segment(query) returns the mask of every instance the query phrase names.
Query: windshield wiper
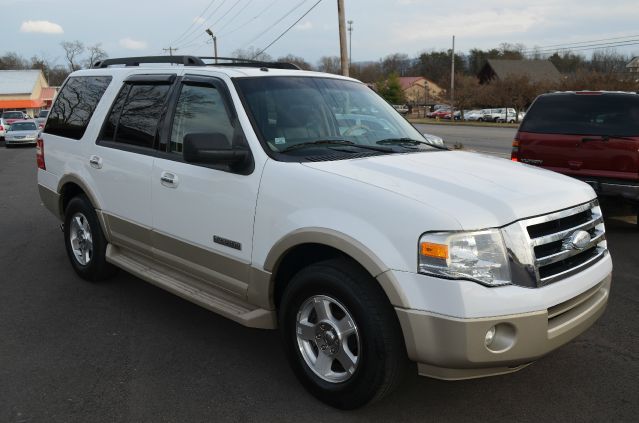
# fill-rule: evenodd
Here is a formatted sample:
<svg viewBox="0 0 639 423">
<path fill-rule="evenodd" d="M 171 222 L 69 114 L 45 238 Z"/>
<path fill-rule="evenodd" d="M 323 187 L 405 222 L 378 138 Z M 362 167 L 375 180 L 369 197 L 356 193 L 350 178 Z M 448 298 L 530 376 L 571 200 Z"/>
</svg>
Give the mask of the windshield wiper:
<svg viewBox="0 0 639 423">
<path fill-rule="evenodd" d="M 388 148 L 373 146 L 358 144 L 354 142 L 346 140 L 334 139 L 326 139 L 324 140 L 320 140 L 305 142 L 293 145 L 290 146 L 279 152 L 283 153 L 300 148 L 310 147 L 320 145 L 325 145 L 329 146 L 332 145 L 358 148 L 376 151 L 386 153 L 391 153 L 395 152 L 392 149 Z M 340 148 L 339 151 L 351 152 L 351 151 Z"/>
<path fill-rule="evenodd" d="M 417 145 L 422 144 L 433 145 L 425 141 L 416 140 L 411 138 L 387 138 L 389 139 L 384 139 L 376 142 L 376 144 L 381 145 Z"/>
<path fill-rule="evenodd" d="M 304 142 L 292 145 L 278 152 L 283 153 L 300 148 L 304 148 L 309 147 L 321 145 L 348 145 L 346 146 L 356 145 L 354 142 L 346 140 L 341 140 L 337 139 L 333 140 L 328 139 L 324 140 L 319 140 Z"/>
</svg>

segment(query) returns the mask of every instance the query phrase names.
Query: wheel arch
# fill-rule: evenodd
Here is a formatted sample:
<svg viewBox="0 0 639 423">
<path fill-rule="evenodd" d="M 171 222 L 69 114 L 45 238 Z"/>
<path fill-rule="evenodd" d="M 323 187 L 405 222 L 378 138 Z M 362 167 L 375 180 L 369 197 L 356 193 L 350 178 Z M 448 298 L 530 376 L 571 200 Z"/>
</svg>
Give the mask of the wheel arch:
<svg viewBox="0 0 639 423">
<path fill-rule="evenodd" d="M 104 217 L 101 212 L 102 207 L 96 196 L 84 181 L 79 176 L 72 174 L 66 174 L 58 182 L 57 192 L 59 193 L 59 206 L 60 216 L 63 221 L 66 208 L 70 200 L 75 197 L 82 194 L 86 196 L 94 209 L 96 210 L 96 213 L 104 234 L 108 240 L 109 234 Z"/>
<path fill-rule="evenodd" d="M 264 270 L 271 274 L 268 291 L 269 303 L 277 307 L 282 294 L 293 275 L 307 265 L 323 260 L 340 256 L 348 258 L 358 265 L 369 274 L 378 282 L 392 305 L 402 305 L 406 299 L 389 269 L 379 257 L 368 247 L 352 237 L 337 231 L 325 228 L 305 228 L 294 231 L 280 239 L 271 249 L 264 263 Z"/>
</svg>

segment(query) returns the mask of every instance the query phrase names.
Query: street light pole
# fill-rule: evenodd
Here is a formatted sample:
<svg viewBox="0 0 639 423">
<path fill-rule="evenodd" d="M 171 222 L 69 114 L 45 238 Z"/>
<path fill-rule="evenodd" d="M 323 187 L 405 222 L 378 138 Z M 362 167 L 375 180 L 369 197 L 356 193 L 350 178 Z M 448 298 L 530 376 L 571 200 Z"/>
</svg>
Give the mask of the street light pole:
<svg viewBox="0 0 639 423">
<path fill-rule="evenodd" d="M 214 59 L 216 64 L 218 63 L 218 59 L 217 44 L 217 38 L 211 30 L 210 28 L 207 28 L 205 31 L 208 35 L 212 37 L 214 45 Z"/>
<path fill-rule="evenodd" d="M 453 34 L 452 41 L 452 47 L 451 70 L 451 88 L 450 92 L 451 110 L 451 121 L 455 120 L 454 119 L 454 88 L 455 66 L 455 37 Z"/>
</svg>

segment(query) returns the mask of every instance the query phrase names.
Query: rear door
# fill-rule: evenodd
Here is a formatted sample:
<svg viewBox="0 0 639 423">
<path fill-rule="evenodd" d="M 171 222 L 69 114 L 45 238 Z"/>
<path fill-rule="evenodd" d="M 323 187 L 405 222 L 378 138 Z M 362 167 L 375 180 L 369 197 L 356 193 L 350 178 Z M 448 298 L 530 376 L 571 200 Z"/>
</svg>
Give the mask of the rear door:
<svg viewBox="0 0 639 423">
<path fill-rule="evenodd" d="M 134 75 L 127 78 L 119 92 L 103 125 L 95 150 L 88 160 L 96 189 L 103 196 L 103 210 L 114 243 L 146 255 L 152 255 L 151 235 L 152 219 L 151 175 L 158 142 L 158 129 L 166 110 L 168 100 L 176 74 L 153 74 L 151 75 Z"/>
<path fill-rule="evenodd" d="M 519 157 L 522 162 L 539 165 L 545 168 L 573 176 L 592 177 L 637 180 L 639 176 L 639 96 L 633 94 L 611 93 L 591 93 L 585 94 L 563 93 L 539 97 L 526 115 L 519 132 Z"/>
</svg>

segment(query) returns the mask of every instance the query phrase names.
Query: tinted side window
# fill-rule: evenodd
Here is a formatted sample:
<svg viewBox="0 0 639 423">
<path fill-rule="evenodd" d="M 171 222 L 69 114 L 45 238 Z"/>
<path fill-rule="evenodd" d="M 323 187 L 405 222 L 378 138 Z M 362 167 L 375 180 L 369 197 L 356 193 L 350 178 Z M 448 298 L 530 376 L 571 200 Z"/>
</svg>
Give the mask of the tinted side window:
<svg viewBox="0 0 639 423">
<path fill-rule="evenodd" d="M 74 77 L 70 78 L 59 93 L 50 113 L 44 132 L 69 138 L 76 139 L 80 139 L 84 134 L 94 111 L 112 79 L 110 76 L 87 76 L 85 77 Z"/>
<path fill-rule="evenodd" d="M 539 97 L 533 104 L 522 123 L 520 130 L 526 132 L 582 135 L 639 136 L 639 96 L 627 94 L 609 94 L 593 95 L 559 94 Z"/>
<path fill-rule="evenodd" d="M 156 135 L 159 121 L 163 112 L 170 85 L 152 85 L 136 84 L 131 86 L 123 103 L 120 114 L 114 141 L 125 144 L 152 148 Z"/>
<path fill-rule="evenodd" d="M 101 140 L 105 140 L 114 141 L 115 133 L 124 102 L 129 92 L 130 85 L 125 85 L 121 90 L 116 99 L 106 120 L 105 121 L 100 138 Z"/>
<path fill-rule="evenodd" d="M 234 129 L 225 107 L 223 98 L 218 90 L 211 86 L 183 85 L 177 104 L 171 132 L 169 151 L 181 154 L 184 136 L 190 133 L 219 133 L 225 135 L 230 145 L 233 139 Z"/>
</svg>

